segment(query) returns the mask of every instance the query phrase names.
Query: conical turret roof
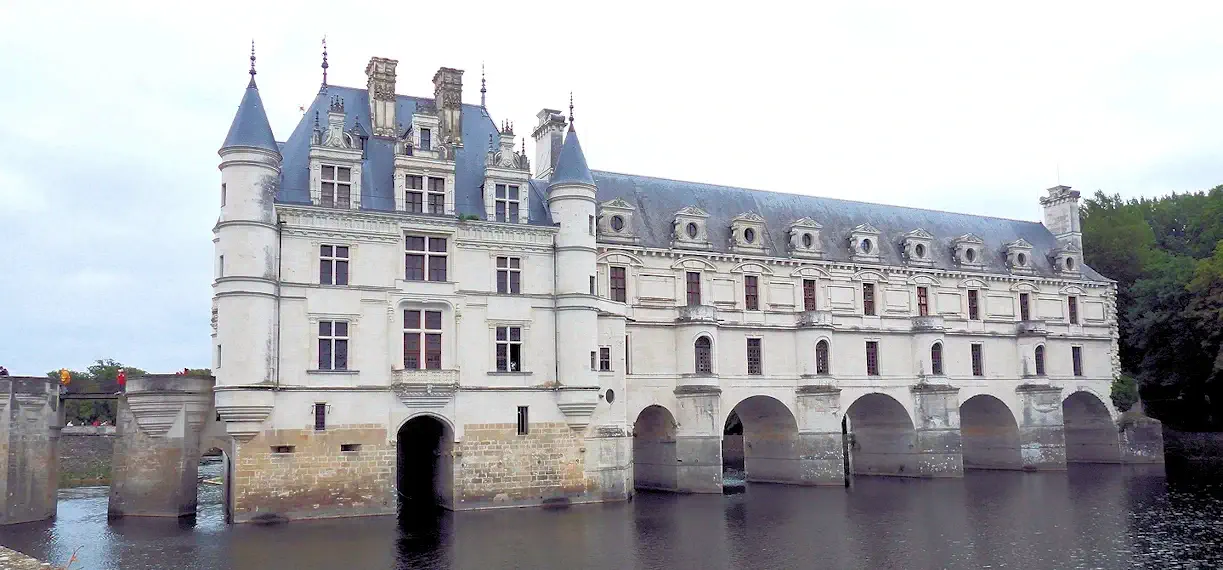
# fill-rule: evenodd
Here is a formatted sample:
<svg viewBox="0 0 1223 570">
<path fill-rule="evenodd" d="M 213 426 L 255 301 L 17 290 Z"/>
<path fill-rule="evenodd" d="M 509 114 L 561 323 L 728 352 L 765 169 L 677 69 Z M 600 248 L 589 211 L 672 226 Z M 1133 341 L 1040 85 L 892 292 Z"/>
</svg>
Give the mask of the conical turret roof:
<svg viewBox="0 0 1223 570">
<path fill-rule="evenodd" d="M 279 152 L 278 146 L 275 140 L 256 85 L 252 76 L 221 149 L 236 147 L 250 147 Z"/>
<path fill-rule="evenodd" d="M 576 132 L 571 123 L 558 158 L 555 169 L 549 180 L 549 186 L 567 183 L 578 183 L 594 185 L 594 180 L 583 153 Z"/>
</svg>

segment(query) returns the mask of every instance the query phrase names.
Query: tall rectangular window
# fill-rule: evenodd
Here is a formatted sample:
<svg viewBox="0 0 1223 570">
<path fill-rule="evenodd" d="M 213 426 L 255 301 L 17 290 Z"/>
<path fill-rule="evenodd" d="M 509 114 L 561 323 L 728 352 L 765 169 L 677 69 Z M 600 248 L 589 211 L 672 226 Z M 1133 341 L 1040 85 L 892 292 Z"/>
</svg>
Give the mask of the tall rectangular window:
<svg viewBox="0 0 1223 570">
<path fill-rule="evenodd" d="M 929 316 L 928 290 L 927 287 L 921 286 L 923 287 L 917 287 L 917 303 L 919 316 Z"/>
<path fill-rule="evenodd" d="M 599 371 L 611 371 L 611 347 L 600 347 L 599 352 Z"/>
<path fill-rule="evenodd" d="M 979 305 L 978 290 L 971 289 L 967 291 L 968 299 L 968 306 L 969 320 L 979 320 Z"/>
<path fill-rule="evenodd" d="M 406 235 L 405 240 L 405 280 L 416 281 L 445 281 L 447 277 L 447 239 L 439 237 L 418 236 Z"/>
<path fill-rule="evenodd" d="M 866 341 L 866 364 L 867 374 L 871 376 L 879 376 L 878 355 L 878 341 Z"/>
<path fill-rule="evenodd" d="M 973 376 L 984 376 L 983 367 L 983 355 L 982 353 L 983 349 L 981 344 L 971 344 L 971 358 L 972 372 Z"/>
<path fill-rule="evenodd" d="M 442 352 L 442 320 L 440 311 L 424 311 L 417 309 L 405 309 L 404 314 L 404 369 L 440 369 Z"/>
<path fill-rule="evenodd" d="M 225 255 L 218 255 L 217 277 L 220 278 L 225 277 Z"/>
<path fill-rule="evenodd" d="M 522 370 L 522 344 L 521 327 L 515 326 L 496 327 L 496 361 L 497 371 L 506 372 L 518 372 Z"/>
<path fill-rule="evenodd" d="M 588 231 L 591 236 L 595 235 L 595 217 L 592 215 L 588 215 Z"/>
<path fill-rule="evenodd" d="M 519 223 L 519 208 L 520 200 L 519 195 L 520 189 L 519 185 L 495 184 L 495 221 L 502 222 Z"/>
<path fill-rule="evenodd" d="M 1076 376 L 1083 376 L 1082 358 L 1081 347 L 1077 346 L 1072 346 L 1072 354 L 1073 374 Z"/>
<path fill-rule="evenodd" d="M 517 406 L 517 435 L 528 435 L 529 428 L 528 417 L 528 406 Z"/>
<path fill-rule="evenodd" d="M 758 277 L 749 275 L 744 277 L 745 291 L 745 305 L 747 310 L 758 310 L 759 301 L 758 296 Z"/>
<path fill-rule="evenodd" d="M 329 165 L 321 165 L 321 205 L 331 207 L 350 208 L 350 202 L 352 182 L 351 177 L 351 168 Z"/>
<path fill-rule="evenodd" d="M 816 280 L 812 279 L 804 279 L 803 281 L 804 311 L 813 311 L 817 309 L 816 298 Z"/>
<path fill-rule="evenodd" d="M 596 276 L 592 275 L 589 278 L 589 295 L 596 295 L 596 288 L 597 280 Z"/>
<path fill-rule="evenodd" d="M 326 403 L 314 403 L 314 431 L 325 431 L 326 427 L 326 415 L 327 407 Z"/>
<path fill-rule="evenodd" d="M 431 130 L 423 127 L 420 131 L 420 145 L 422 150 L 431 150 Z"/>
<path fill-rule="evenodd" d="M 520 294 L 521 259 L 517 257 L 496 257 L 497 275 L 497 292 L 504 294 Z"/>
<path fill-rule="evenodd" d="M 412 213 L 423 213 L 424 209 L 424 195 L 423 176 L 419 175 L 406 175 L 405 180 L 406 195 L 405 204 L 405 211 Z"/>
<path fill-rule="evenodd" d="M 758 338 L 747 338 L 747 370 L 749 375 L 762 375 L 762 339 Z"/>
<path fill-rule="evenodd" d="M 1070 324 L 1079 324 L 1077 302 L 1077 297 L 1073 296 L 1068 296 L 1068 315 Z"/>
<path fill-rule="evenodd" d="M 625 334 L 625 375 L 631 374 L 630 360 L 631 352 L 630 336 Z"/>
<path fill-rule="evenodd" d="M 349 322 L 344 321 L 319 321 L 318 334 L 318 370 L 347 370 L 348 344 L 349 340 L 348 333 Z"/>
<path fill-rule="evenodd" d="M 429 214 L 445 214 L 445 179 L 437 177 L 428 177 L 428 184 L 427 201 Z"/>
<path fill-rule="evenodd" d="M 1021 321 L 1026 321 L 1030 320 L 1030 298 L 1028 293 L 1023 293 L 1019 293 L 1020 317 Z"/>
<path fill-rule="evenodd" d="M 618 266 L 610 266 L 610 277 L 609 281 L 611 300 L 619 302 L 626 302 L 627 297 L 626 290 L 626 268 Z"/>
<path fill-rule="evenodd" d="M 687 306 L 695 306 L 701 304 L 701 293 L 700 272 L 687 272 L 686 276 L 687 296 Z"/>
<path fill-rule="evenodd" d="M 321 245 L 320 250 L 320 268 L 319 283 L 325 285 L 348 285 L 349 269 L 349 246 Z"/>
<path fill-rule="evenodd" d="M 597 351 L 590 351 L 590 370 L 597 370 Z"/>
<path fill-rule="evenodd" d="M 875 288 L 873 283 L 863 283 L 862 287 L 863 293 L 863 315 L 872 316 L 876 314 L 875 301 Z"/>
<path fill-rule="evenodd" d="M 227 198 L 227 194 L 226 183 L 221 183 L 221 205 L 223 208 L 226 204 Z"/>
</svg>

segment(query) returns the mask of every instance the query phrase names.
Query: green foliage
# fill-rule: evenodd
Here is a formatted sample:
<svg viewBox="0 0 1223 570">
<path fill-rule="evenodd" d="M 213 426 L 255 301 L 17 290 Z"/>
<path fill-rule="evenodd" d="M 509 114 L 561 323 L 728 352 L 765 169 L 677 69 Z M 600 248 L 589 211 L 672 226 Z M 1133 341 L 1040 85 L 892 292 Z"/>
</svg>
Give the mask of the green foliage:
<svg viewBox="0 0 1223 570">
<path fill-rule="evenodd" d="M 84 371 L 70 371 L 71 383 L 63 390 L 68 393 L 114 393 L 119 391 L 117 376 L 120 368 L 126 369 L 127 379 L 147 373 L 139 368 L 127 367 L 112 359 L 97 360 Z M 76 425 L 89 424 L 96 420 L 114 423 L 118 406 L 114 400 L 69 400 L 64 403 L 65 419 Z M 48 372 L 49 377 L 59 383 L 59 370 Z"/>
<path fill-rule="evenodd" d="M 1223 186 L 1208 191 L 1126 201 L 1098 192 L 1081 209 L 1086 263 L 1117 282 L 1122 368 L 1132 371 L 1147 412 L 1177 429 L 1204 430 L 1223 429 Z M 1125 394 L 1126 387 L 1114 385 L 1114 401 L 1120 409 L 1118 390 Z"/>
<path fill-rule="evenodd" d="M 1126 412 L 1138 401 L 1138 388 L 1136 380 L 1131 376 L 1127 374 L 1123 374 L 1114 380 L 1111 386 L 1111 399 L 1114 405 L 1119 411 Z"/>
</svg>

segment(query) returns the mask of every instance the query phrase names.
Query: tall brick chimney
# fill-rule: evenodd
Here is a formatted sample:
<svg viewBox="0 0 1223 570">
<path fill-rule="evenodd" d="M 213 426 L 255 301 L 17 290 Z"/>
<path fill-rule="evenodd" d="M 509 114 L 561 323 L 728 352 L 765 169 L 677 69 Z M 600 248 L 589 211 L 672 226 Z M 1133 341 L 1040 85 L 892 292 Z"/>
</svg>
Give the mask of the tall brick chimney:
<svg viewBox="0 0 1223 570">
<path fill-rule="evenodd" d="M 533 175 L 537 178 L 548 178 L 555 167 L 564 139 L 564 133 L 567 122 L 559 110 L 544 108 L 537 115 L 539 122 L 532 134 L 536 144 L 535 163 L 536 171 Z"/>
<path fill-rule="evenodd" d="M 397 133 L 395 106 L 395 92 L 397 60 L 377 57 L 372 57 L 366 67 L 367 81 L 367 88 L 370 108 L 369 114 L 373 137 L 395 137 Z"/>
<path fill-rule="evenodd" d="M 433 78 L 435 103 L 439 117 L 440 140 L 444 143 L 449 143 L 455 146 L 462 146 L 461 112 L 462 82 L 463 71 L 457 69 L 442 67 L 435 74 Z"/>
</svg>

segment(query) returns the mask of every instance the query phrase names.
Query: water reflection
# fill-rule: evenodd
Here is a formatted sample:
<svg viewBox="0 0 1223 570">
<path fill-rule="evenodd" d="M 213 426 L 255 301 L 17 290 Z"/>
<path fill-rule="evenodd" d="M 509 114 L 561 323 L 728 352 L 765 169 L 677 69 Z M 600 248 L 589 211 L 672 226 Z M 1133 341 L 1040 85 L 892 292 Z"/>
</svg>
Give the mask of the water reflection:
<svg viewBox="0 0 1223 570">
<path fill-rule="evenodd" d="M 217 486 L 201 486 L 201 511 L 195 519 L 179 521 L 128 519 L 106 523 L 106 488 L 62 490 L 57 521 L 0 529 L 0 543 L 60 563 L 79 545 L 81 568 L 138 570 L 155 568 L 248 569 L 533 568 L 977 568 L 990 567 L 1047 568 L 1216 567 L 1223 563 L 1223 529 L 1216 523 L 1223 514 L 1223 492 L 1216 472 L 1170 468 L 1168 474 L 1130 467 L 1077 466 L 1065 473 L 971 472 L 962 480 L 857 479 L 853 488 L 810 488 L 755 484 L 739 495 L 691 496 L 640 492 L 632 503 L 580 506 L 557 510 L 525 509 L 456 513 L 414 508 L 397 517 L 295 522 L 279 526 L 225 525 Z"/>
</svg>

